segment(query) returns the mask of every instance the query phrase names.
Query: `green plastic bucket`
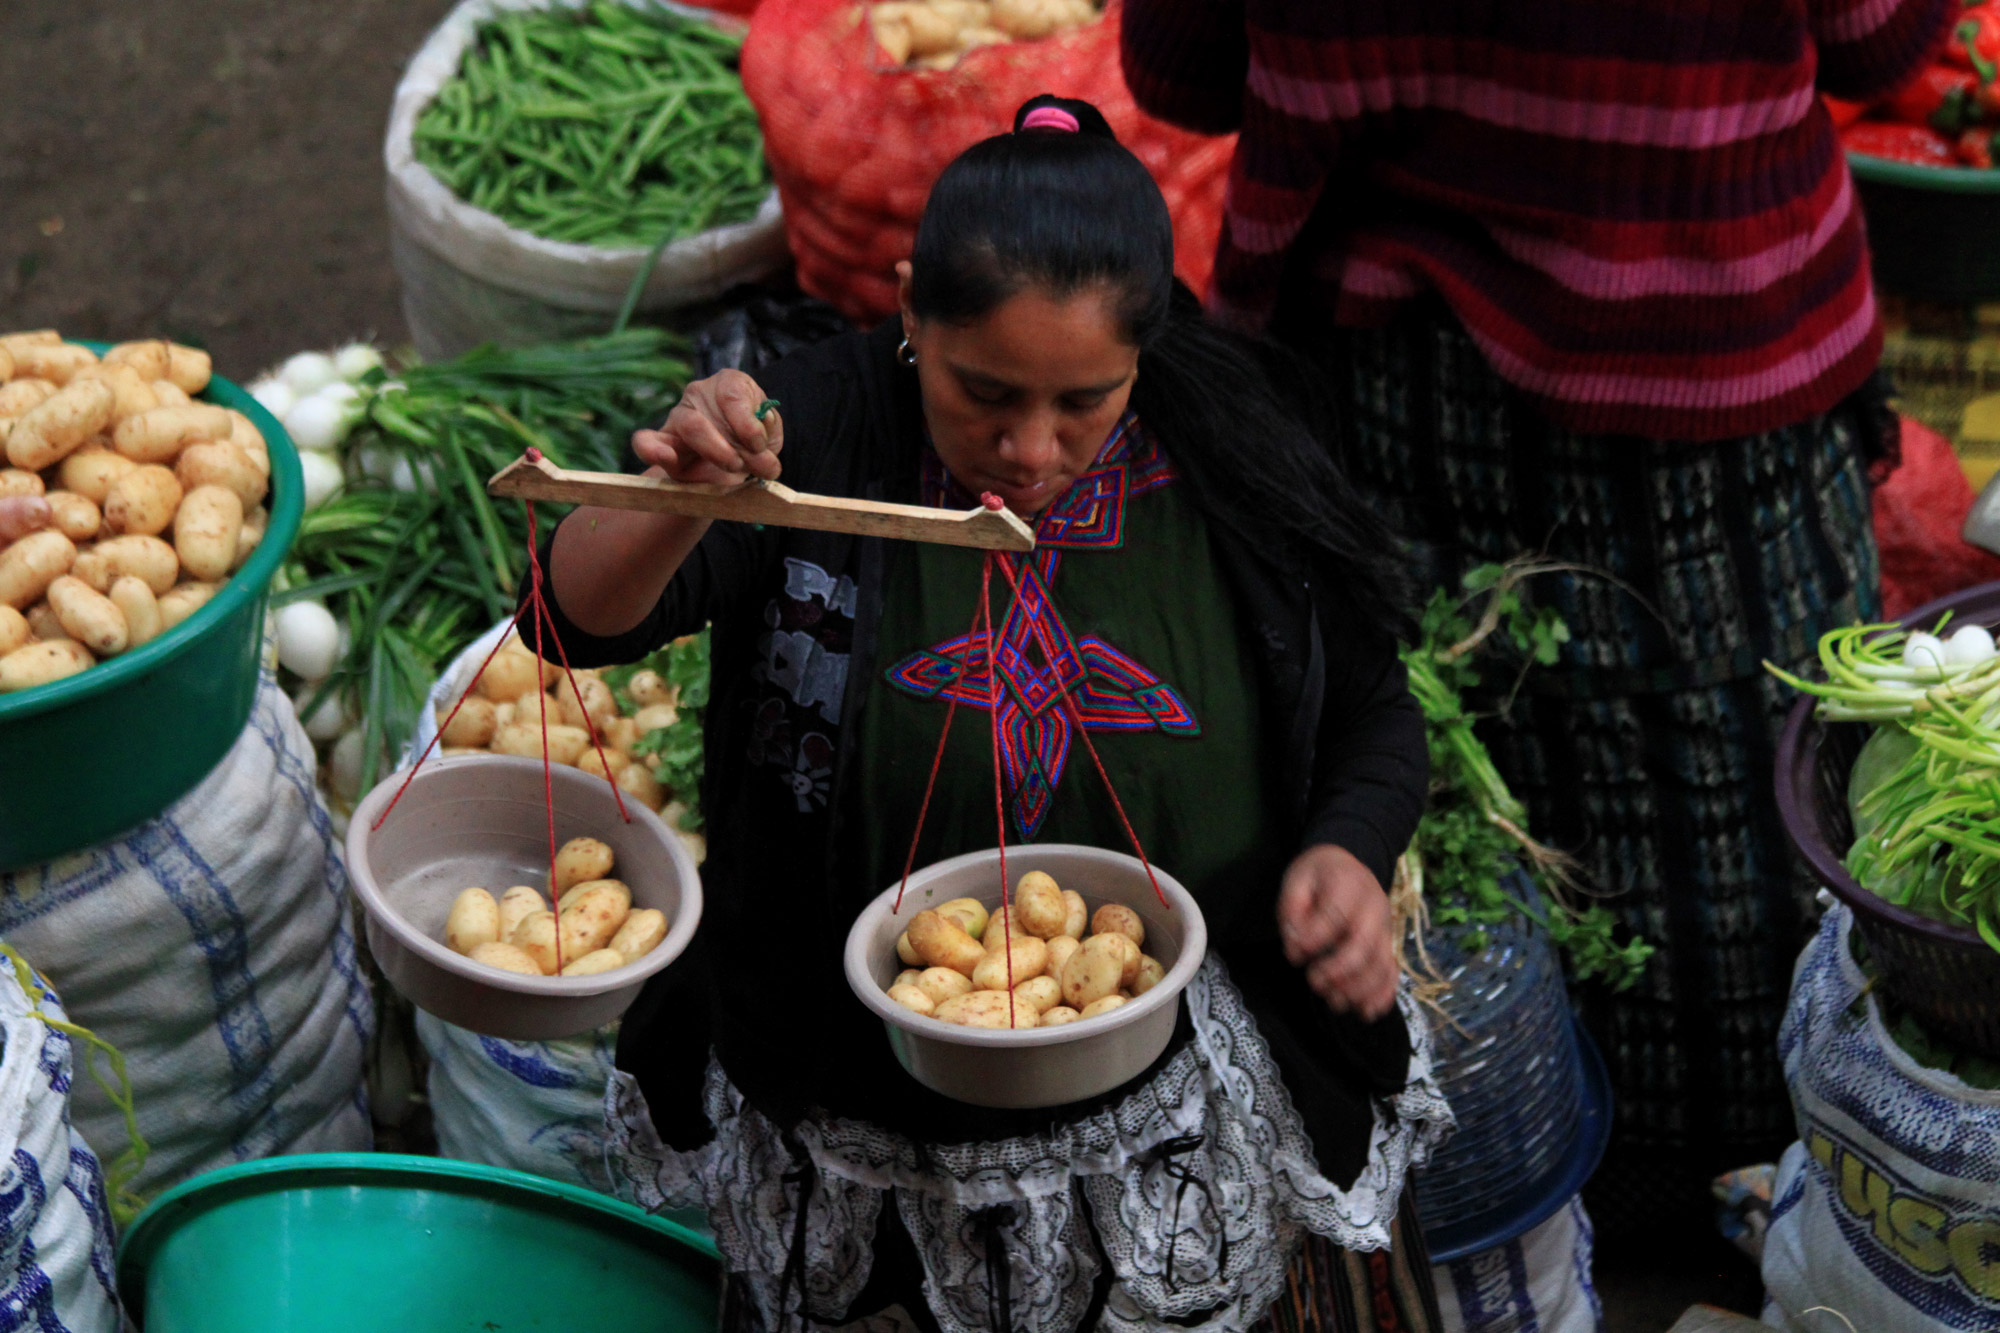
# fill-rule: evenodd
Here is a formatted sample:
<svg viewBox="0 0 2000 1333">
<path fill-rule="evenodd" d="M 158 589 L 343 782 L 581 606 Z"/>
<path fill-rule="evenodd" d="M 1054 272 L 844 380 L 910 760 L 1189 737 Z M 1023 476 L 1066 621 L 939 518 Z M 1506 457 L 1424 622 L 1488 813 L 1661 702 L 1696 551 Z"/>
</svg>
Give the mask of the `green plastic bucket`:
<svg viewBox="0 0 2000 1333">
<path fill-rule="evenodd" d="M 257 688 L 268 587 L 301 525 L 304 485 L 297 452 L 279 422 L 236 384 L 216 377 L 200 399 L 244 412 L 265 436 L 271 461 L 270 516 L 266 534 L 249 560 L 208 603 L 182 624 L 146 644 L 67 679 L 0 698 L 0 871 L 15 870 L 92 846 L 156 816 L 205 777 L 233 745 L 247 721 Z M 100 351 L 110 344 L 84 343 Z"/>
<path fill-rule="evenodd" d="M 2000 178 L 2000 171 L 1927 167 L 1849 153 L 1848 159 L 1865 217 L 1876 282 L 1886 292 L 1921 300 L 1966 306 L 2000 299 Z"/>
<path fill-rule="evenodd" d="M 117 1283 L 129 1314 L 148 1333 L 352 1333 L 356 1330 L 488 1331 L 565 1330 L 592 1333 L 699 1333 L 716 1328 L 722 1268 L 712 1244 L 684 1227 L 608 1197 L 524 1173 L 443 1159 L 385 1154 L 328 1154 L 276 1158 L 213 1171 L 171 1189 L 134 1222 L 119 1250 Z"/>
</svg>

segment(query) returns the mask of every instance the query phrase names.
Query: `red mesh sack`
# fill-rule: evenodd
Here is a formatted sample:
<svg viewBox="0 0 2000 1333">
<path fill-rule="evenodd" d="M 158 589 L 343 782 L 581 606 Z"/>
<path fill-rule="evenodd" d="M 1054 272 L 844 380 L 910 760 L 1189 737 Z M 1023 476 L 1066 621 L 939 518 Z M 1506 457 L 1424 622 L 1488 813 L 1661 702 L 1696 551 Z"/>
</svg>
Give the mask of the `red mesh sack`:
<svg viewBox="0 0 2000 1333">
<path fill-rule="evenodd" d="M 2000 558 L 1964 541 L 1961 534 L 1975 496 L 1948 439 L 1906 417 L 1902 423 L 1901 464 L 1873 493 L 1873 525 L 1879 550 L 1885 616 L 1895 618 L 1937 597 L 2000 579 Z"/>
<path fill-rule="evenodd" d="M 1046 39 L 980 48 L 947 70 L 893 68 L 876 46 L 862 6 L 851 0 L 764 0 L 752 20 L 742 59 L 744 85 L 761 118 L 767 156 L 784 205 L 788 237 L 802 287 L 863 324 L 884 318 L 896 309 L 893 266 L 911 254 L 916 226 L 932 183 L 948 163 L 973 142 L 1008 129 L 1020 104 L 1042 92 L 1083 99 L 1099 107 L 1123 143 L 1148 167 L 1164 194 L 1175 228 L 1177 272 L 1198 292 L 1205 289 L 1220 231 L 1222 198 L 1235 137 L 1205 137 L 1174 128 L 1139 111 L 1124 83 L 1119 54 L 1119 0 L 1110 0 L 1100 21 Z"/>
<path fill-rule="evenodd" d="M 760 0 L 693 0 L 697 7 L 718 12 L 750 17 L 758 7 Z"/>
</svg>

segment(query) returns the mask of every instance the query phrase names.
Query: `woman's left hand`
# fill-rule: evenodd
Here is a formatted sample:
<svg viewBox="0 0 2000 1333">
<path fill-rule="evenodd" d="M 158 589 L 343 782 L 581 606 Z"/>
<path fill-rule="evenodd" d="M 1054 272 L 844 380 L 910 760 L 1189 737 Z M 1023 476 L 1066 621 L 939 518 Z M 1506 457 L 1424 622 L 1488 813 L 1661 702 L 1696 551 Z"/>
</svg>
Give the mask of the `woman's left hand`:
<svg viewBox="0 0 2000 1333">
<path fill-rule="evenodd" d="M 1277 912 L 1282 942 L 1289 962 L 1306 968 L 1308 984 L 1337 1012 L 1356 1012 L 1370 1022 L 1386 1014 L 1395 1002 L 1399 978 L 1392 946 L 1388 898 L 1373 873 L 1347 850 L 1329 843 L 1309 848 L 1293 861 L 1283 878 Z"/>
</svg>

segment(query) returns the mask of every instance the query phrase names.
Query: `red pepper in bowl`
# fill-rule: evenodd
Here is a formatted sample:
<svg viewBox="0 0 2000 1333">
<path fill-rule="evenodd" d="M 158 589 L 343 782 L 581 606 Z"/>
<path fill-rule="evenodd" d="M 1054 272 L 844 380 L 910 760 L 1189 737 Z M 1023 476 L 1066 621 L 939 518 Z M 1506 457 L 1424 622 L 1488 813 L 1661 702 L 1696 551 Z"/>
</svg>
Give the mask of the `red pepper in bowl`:
<svg viewBox="0 0 2000 1333">
<path fill-rule="evenodd" d="M 1891 94 L 1881 105 L 1882 111 L 1892 120 L 1909 124 L 1928 125 L 1944 134 L 1957 134 L 1979 120 L 1986 109 L 1980 97 L 1993 86 L 1982 83 L 1973 73 L 1943 64 L 1934 64 Z"/>
<path fill-rule="evenodd" d="M 1878 122 L 1860 122 L 1843 131 L 1841 136 L 1843 147 L 1858 154 L 1911 164 L 1940 167 L 1956 167 L 1962 164 L 1957 147 L 1951 139 L 1927 126 Z"/>
</svg>

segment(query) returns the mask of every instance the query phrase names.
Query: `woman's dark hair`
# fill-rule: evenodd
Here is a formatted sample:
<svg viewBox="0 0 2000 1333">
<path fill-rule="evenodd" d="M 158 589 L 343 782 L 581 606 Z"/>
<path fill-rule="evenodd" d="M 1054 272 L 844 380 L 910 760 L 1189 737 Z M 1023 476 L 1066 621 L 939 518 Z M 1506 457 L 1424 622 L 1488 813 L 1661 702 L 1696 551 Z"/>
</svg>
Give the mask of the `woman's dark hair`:
<svg viewBox="0 0 2000 1333">
<path fill-rule="evenodd" d="M 1372 623 L 1407 637 L 1411 629 L 1394 538 L 1346 480 L 1336 460 L 1336 430 L 1324 396 L 1313 391 L 1313 369 L 1277 345 L 1236 335 L 1207 321 L 1195 296 L 1173 276 L 1173 231 L 1164 198 L 1146 170 L 1089 103 L 1043 95 L 1018 111 L 1015 131 L 977 143 L 944 169 L 930 194 L 914 246 L 911 301 L 916 316 L 958 325 L 978 320 L 1024 288 L 1035 287 L 1063 296 L 1093 287 L 1109 287 L 1127 337 L 1141 350 L 1131 405 L 1193 485 L 1209 515 L 1253 547 L 1279 540 L 1341 581 L 1335 592 Z M 1020 128 L 1033 112 L 1048 106 L 1070 114 L 1079 129 Z"/>
</svg>

